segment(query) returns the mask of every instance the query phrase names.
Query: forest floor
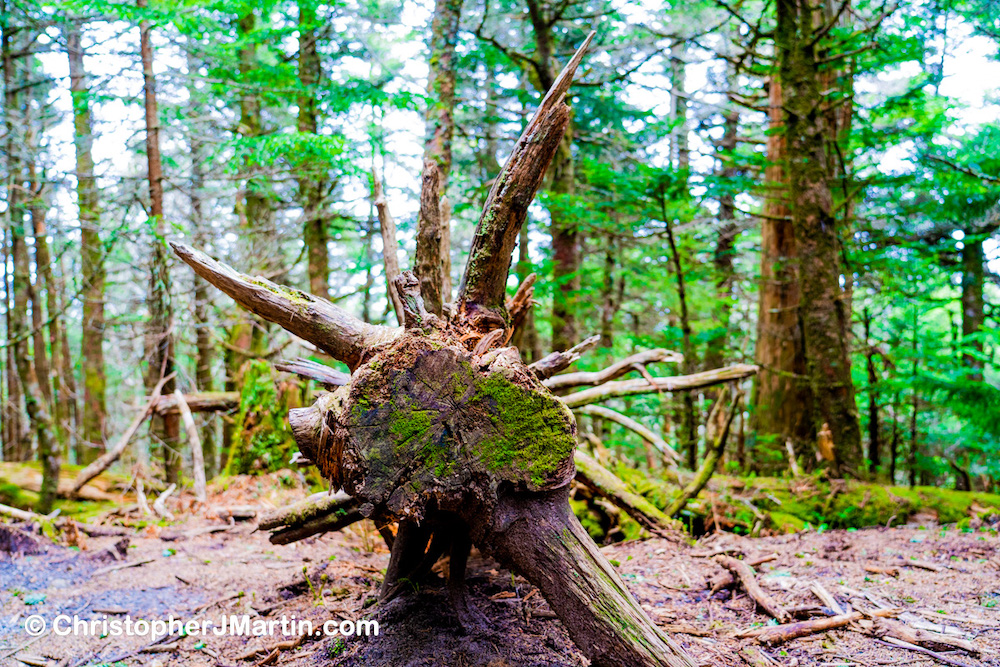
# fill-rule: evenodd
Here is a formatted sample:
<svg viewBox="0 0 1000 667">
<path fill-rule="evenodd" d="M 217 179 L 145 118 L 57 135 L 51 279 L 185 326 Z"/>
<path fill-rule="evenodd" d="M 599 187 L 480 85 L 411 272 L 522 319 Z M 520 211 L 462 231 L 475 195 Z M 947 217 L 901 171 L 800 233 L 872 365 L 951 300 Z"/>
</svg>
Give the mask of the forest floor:
<svg viewBox="0 0 1000 667">
<path fill-rule="evenodd" d="M 467 634 L 460 629 L 442 591 L 430 585 L 381 609 L 373 604 L 389 554 L 379 534 L 366 523 L 287 546 L 273 546 L 252 521 L 236 522 L 188 513 L 166 527 L 150 523 L 128 538 L 127 549 L 116 536 L 86 538 L 79 549 L 52 544 L 47 553 L 25 557 L 0 553 L 0 664 L 75 667 L 105 665 L 194 666 L 331 665 L 339 667 L 411 666 L 482 667 L 574 666 L 588 664 L 536 590 L 489 559 L 473 556 L 469 574 L 473 599 L 490 620 L 489 626 Z M 826 531 L 753 538 L 720 532 L 696 541 L 652 539 L 619 543 L 602 549 L 649 614 L 702 664 L 734 666 L 933 665 L 943 657 L 955 665 L 1000 665 L 1000 540 L 994 527 L 946 528 L 929 521 L 900 527 Z M 710 556 L 723 551 L 740 553 L 748 560 L 772 558 L 756 567 L 759 584 L 785 607 L 819 604 L 809 587 L 819 582 L 843 604 L 859 609 L 897 607 L 907 625 L 942 624 L 937 630 L 962 634 L 980 651 L 979 656 L 939 651 L 937 657 L 893 646 L 877 637 L 869 620 L 768 648 L 735 636 L 737 632 L 772 622 L 740 588 L 709 595 L 710 580 L 724 571 Z M 325 620 L 376 618 L 381 624 L 378 638 L 307 638 L 299 643 L 280 632 L 258 638 L 195 635 L 153 643 L 151 637 L 56 636 L 51 623 L 60 613 L 85 619 L 119 618 L 218 620 L 222 615 L 247 614 L 259 619 L 311 619 L 318 628 Z M 36 613 L 46 620 L 48 631 L 37 639 L 25 634 L 25 620 Z M 867 572 L 865 565 L 898 570 L 897 576 Z"/>
</svg>

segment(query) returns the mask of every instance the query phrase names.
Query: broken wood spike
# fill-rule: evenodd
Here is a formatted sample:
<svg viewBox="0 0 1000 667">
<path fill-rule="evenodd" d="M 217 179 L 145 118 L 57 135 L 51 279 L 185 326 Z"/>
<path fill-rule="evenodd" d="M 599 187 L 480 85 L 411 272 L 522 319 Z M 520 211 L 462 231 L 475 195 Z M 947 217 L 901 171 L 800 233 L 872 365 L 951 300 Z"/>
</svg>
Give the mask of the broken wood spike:
<svg viewBox="0 0 1000 667">
<path fill-rule="evenodd" d="M 274 364 L 276 369 L 287 372 L 309 379 L 313 380 L 328 390 L 332 390 L 339 386 L 347 385 L 350 380 L 350 375 L 329 367 L 324 364 L 302 358 L 297 358 L 291 361 L 283 360 Z"/>
</svg>

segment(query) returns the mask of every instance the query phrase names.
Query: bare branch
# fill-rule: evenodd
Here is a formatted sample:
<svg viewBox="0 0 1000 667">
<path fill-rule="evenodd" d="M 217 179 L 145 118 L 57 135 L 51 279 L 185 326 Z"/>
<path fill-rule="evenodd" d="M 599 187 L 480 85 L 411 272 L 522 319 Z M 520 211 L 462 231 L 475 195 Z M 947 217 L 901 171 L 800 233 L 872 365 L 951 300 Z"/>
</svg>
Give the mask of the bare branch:
<svg viewBox="0 0 1000 667">
<path fill-rule="evenodd" d="M 597 346 L 600 340 L 600 335 L 593 335 L 568 350 L 554 352 L 527 366 L 539 379 L 546 380 L 569 366 L 580 358 L 582 354 Z"/>
<path fill-rule="evenodd" d="M 251 278 L 185 244 L 170 242 L 174 252 L 200 276 L 235 300 L 240 306 L 261 317 L 314 344 L 320 349 L 353 368 L 359 363 L 365 350 L 381 343 L 389 342 L 402 333 L 401 329 L 372 325 L 362 322 L 326 300 L 297 290 L 277 285 L 263 278 Z"/>
<path fill-rule="evenodd" d="M 679 353 L 664 349 L 653 349 L 631 355 L 600 371 L 571 373 L 555 376 L 543 381 L 544 385 L 552 391 L 567 389 L 583 386 L 597 386 L 616 379 L 641 366 L 651 363 L 661 362 L 668 363 L 678 363 L 682 361 L 684 356 Z"/>
<path fill-rule="evenodd" d="M 393 286 L 396 278 L 400 273 L 398 258 L 397 254 L 398 244 L 396 237 L 396 226 L 388 207 L 388 203 L 385 197 L 381 181 L 374 169 L 372 173 L 373 183 L 373 200 L 378 216 L 383 244 L 383 258 L 387 289 L 399 326 L 404 324 L 403 305 Z"/>
<path fill-rule="evenodd" d="M 596 405 L 586 405 L 576 411 L 582 414 L 597 417 L 611 421 L 635 433 L 659 450 L 673 465 L 680 460 L 680 455 L 652 430 L 623 414 L 605 407 Z"/>
<path fill-rule="evenodd" d="M 662 378 L 642 379 L 613 382 L 562 397 L 561 399 L 570 409 L 614 398 L 661 391 L 677 392 L 703 388 L 727 382 L 744 379 L 756 374 L 758 370 L 757 366 L 745 364 L 738 364 L 733 366 L 682 376 Z"/>
</svg>

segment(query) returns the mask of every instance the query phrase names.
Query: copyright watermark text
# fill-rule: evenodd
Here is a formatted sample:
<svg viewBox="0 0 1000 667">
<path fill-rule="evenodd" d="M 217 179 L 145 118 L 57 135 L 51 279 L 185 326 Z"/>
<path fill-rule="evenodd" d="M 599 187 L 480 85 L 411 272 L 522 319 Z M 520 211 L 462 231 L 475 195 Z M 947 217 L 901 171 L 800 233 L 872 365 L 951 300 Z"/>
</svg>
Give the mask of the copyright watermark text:
<svg viewBox="0 0 1000 667">
<path fill-rule="evenodd" d="M 98 637 L 117 637 L 128 636 L 147 637 L 155 640 L 167 636 L 227 636 L 250 637 L 280 636 L 293 637 L 306 635 L 314 637 L 335 636 L 345 637 L 358 636 L 379 636 L 379 625 L 377 621 L 365 619 L 357 620 L 329 620 L 321 622 L 298 618 L 294 615 L 268 619 L 253 617 L 248 614 L 222 616 L 217 619 L 180 619 L 171 615 L 165 619 L 134 619 L 130 616 L 85 618 L 62 614 L 52 619 L 51 624 L 41 615 L 29 615 L 24 622 L 25 632 L 31 636 L 40 636 L 48 631 L 57 636 Z"/>
</svg>

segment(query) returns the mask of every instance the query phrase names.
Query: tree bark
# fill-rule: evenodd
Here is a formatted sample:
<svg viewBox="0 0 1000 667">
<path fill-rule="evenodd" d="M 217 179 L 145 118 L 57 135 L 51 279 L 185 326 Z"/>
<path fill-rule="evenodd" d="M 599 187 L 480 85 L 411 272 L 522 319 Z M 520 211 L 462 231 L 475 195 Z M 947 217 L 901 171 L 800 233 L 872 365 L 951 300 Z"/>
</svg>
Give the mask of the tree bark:
<svg viewBox="0 0 1000 667">
<path fill-rule="evenodd" d="M 215 351 L 211 333 L 210 300 L 207 281 L 196 275 L 194 279 L 193 302 L 196 344 L 195 367 L 195 383 L 199 392 L 212 392 L 214 388 L 213 364 Z M 205 186 L 204 159 L 204 147 L 196 129 L 188 134 L 191 165 L 191 179 L 189 193 L 191 212 L 191 221 L 195 243 L 202 247 L 206 245 L 211 235 L 204 218 L 203 207 L 203 194 Z M 219 468 L 219 456 L 216 443 L 216 431 L 210 421 L 202 428 L 201 437 L 207 480 L 215 477 Z M 189 78 L 193 81 L 199 66 L 190 47 L 187 56 Z M 192 86 L 188 92 L 193 105 L 198 98 L 196 90 Z"/>
<path fill-rule="evenodd" d="M 81 263 L 83 286 L 81 362 L 84 390 L 80 437 L 77 450 L 77 463 L 86 464 L 96 459 L 105 449 L 105 439 L 107 434 L 106 381 L 103 350 L 105 319 L 104 307 L 106 286 L 105 249 L 100 236 L 100 206 L 92 152 L 93 132 L 81 32 L 69 22 L 66 32 L 71 94 L 73 106 L 76 158 L 77 200 L 81 230 Z"/>
<path fill-rule="evenodd" d="M 761 221 L 761 268 L 755 361 L 761 368 L 754 385 L 752 432 L 756 433 L 756 444 L 752 447 L 754 468 L 766 473 L 776 470 L 767 464 L 769 460 L 783 460 L 784 456 L 767 456 L 768 451 L 780 453 L 786 440 L 791 440 L 799 453 L 811 451 L 817 430 L 811 421 L 812 399 L 809 385 L 804 381 L 806 368 L 799 309 L 801 299 L 795 237 L 788 204 L 784 125 L 782 115 L 782 83 L 779 72 L 773 72 L 769 85 L 769 127 L 766 152 L 765 188 L 767 196 Z"/>
<path fill-rule="evenodd" d="M 849 344 L 850 308 L 842 297 L 839 230 L 842 226 L 835 215 L 831 180 L 836 176 L 829 150 L 830 138 L 837 136 L 836 128 L 829 125 L 825 107 L 820 51 L 813 38 L 815 15 L 814 7 L 804 0 L 778 0 L 775 36 L 780 72 L 789 199 L 797 253 L 801 294 L 799 309 L 806 357 L 806 370 L 813 396 L 813 427 L 828 423 L 833 435 L 835 473 L 844 465 L 857 470 L 862 461 L 861 436 L 851 369 Z"/>
<path fill-rule="evenodd" d="M 147 388 L 153 388 L 161 378 L 173 378 L 175 365 L 174 318 L 171 297 L 172 293 L 165 238 L 163 175 L 160 151 L 159 124 L 150 29 L 148 21 L 142 20 L 140 24 L 140 52 L 143 70 L 147 166 L 147 174 L 150 202 L 150 221 L 153 232 L 149 290 L 149 320 L 147 324 L 147 350 L 149 362 L 146 380 Z M 180 479 L 180 423 L 177 415 L 167 414 L 161 416 L 161 427 L 156 430 L 160 443 L 166 483 L 177 484 Z M 172 394 L 176 388 L 174 380 L 169 379 L 162 390 Z M 147 8 L 147 0 L 136 0 L 141 11 Z"/>
<path fill-rule="evenodd" d="M 962 270 L 961 292 L 962 326 L 963 345 L 971 347 L 975 353 L 963 355 L 963 363 L 970 372 L 970 379 L 982 380 L 983 362 L 981 356 L 983 349 L 982 341 L 972 338 L 981 332 L 985 321 L 984 302 L 984 267 L 985 261 L 982 240 L 973 232 L 967 232 L 961 252 Z"/>
<path fill-rule="evenodd" d="M 326 181 L 323 164 L 306 163 L 302 166 L 298 181 L 299 197 L 304 219 L 304 238 L 308 259 L 307 265 L 310 293 L 323 298 L 329 298 L 329 261 L 327 219 L 323 211 L 323 189 Z M 298 108 L 297 131 L 302 134 L 316 135 L 318 131 L 318 120 L 319 108 L 316 91 L 322 72 L 317 43 L 317 33 L 316 0 L 298 0 L 299 48 L 298 73 L 301 90 L 297 100 Z"/>
</svg>

